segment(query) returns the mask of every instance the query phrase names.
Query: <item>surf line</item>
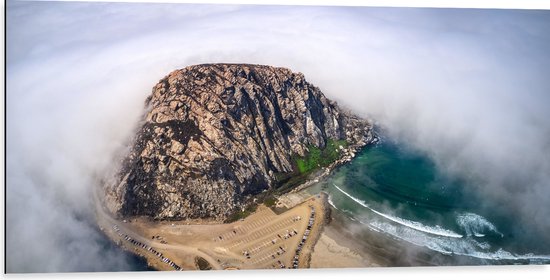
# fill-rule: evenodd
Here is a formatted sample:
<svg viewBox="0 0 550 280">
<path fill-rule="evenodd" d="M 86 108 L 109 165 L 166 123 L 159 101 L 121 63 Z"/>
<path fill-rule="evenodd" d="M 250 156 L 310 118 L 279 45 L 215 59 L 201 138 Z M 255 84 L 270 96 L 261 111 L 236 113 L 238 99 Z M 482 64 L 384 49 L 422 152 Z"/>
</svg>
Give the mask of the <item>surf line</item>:
<svg viewBox="0 0 550 280">
<path fill-rule="evenodd" d="M 342 193 L 360 205 L 368 209 L 376 214 L 381 216 L 394 222 L 414 229 L 420 231 L 431 234 L 449 237 L 456 238 L 461 238 L 464 236 L 452 231 L 441 228 L 438 225 L 434 228 L 424 225 L 418 222 L 408 220 L 388 215 L 373 209 L 367 205 L 364 201 L 352 196 L 333 183 L 334 187 L 335 187 Z"/>
</svg>

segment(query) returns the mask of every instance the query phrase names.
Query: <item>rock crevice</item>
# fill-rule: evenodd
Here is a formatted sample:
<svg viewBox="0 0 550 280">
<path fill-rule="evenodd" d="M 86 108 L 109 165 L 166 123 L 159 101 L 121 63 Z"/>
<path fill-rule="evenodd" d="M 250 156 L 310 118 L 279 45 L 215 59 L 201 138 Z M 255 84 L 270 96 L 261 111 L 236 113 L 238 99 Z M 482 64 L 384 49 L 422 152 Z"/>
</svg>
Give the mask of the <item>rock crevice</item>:
<svg viewBox="0 0 550 280">
<path fill-rule="evenodd" d="M 365 145 L 374 139 L 371 124 L 342 109 L 334 102 L 328 100 L 318 88 L 308 83 L 301 73 L 295 73 L 285 68 L 257 65 L 235 64 L 209 64 L 190 66 L 173 72 L 159 81 L 146 101 L 147 112 L 132 144 L 130 152 L 123 161 L 115 184 L 105 186 L 106 195 L 113 211 L 123 216 L 144 215 L 159 219 L 173 219 L 206 218 L 223 219 L 235 210 L 245 207 L 249 196 L 274 187 L 276 179 L 274 174 L 292 172 L 295 167 L 292 161 L 293 155 L 305 156 L 310 146 L 323 148 L 329 139 L 346 141 L 355 145 Z"/>
</svg>

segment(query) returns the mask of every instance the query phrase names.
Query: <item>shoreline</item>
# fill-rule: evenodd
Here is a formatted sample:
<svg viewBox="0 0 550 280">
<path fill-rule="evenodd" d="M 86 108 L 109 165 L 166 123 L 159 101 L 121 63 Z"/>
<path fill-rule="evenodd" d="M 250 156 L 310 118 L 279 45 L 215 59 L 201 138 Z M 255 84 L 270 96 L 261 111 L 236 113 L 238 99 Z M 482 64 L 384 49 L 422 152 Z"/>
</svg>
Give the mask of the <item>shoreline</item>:
<svg viewBox="0 0 550 280">
<path fill-rule="evenodd" d="M 309 258 L 301 260 L 299 268 L 353 268 L 386 267 L 460 265 L 479 265 L 484 263 L 468 256 L 450 255 L 439 253 L 424 247 L 412 244 L 371 228 L 360 223 L 347 214 L 329 204 L 327 192 L 327 200 L 323 205 L 327 210 L 329 218 L 320 226 L 313 243 L 309 246 Z M 275 206 L 270 209 L 280 215 L 291 210 L 313 196 L 317 196 L 325 190 L 328 177 L 337 172 L 338 168 L 354 158 L 341 157 L 338 161 L 317 170 L 317 174 L 311 174 L 309 180 L 286 192 L 275 197 Z M 176 223 L 180 226 L 222 226 L 231 224 L 205 219 L 178 221 L 149 221 L 150 223 L 161 224 L 165 226 Z M 126 251 L 146 258 L 149 265 L 161 270 L 167 270 L 150 263 L 147 257 L 130 247 L 120 246 Z M 259 267 L 249 266 L 244 268 L 232 267 L 218 267 L 214 269 L 264 269 L 269 267 Z M 258 209 L 251 213 L 252 217 L 268 207 L 261 203 L 256 203 Z M 191 259 L 185 269 L 197 270 L 196 260 Z M 365 145 L 358 148 L 366 149 L 377 141 Z M 135 221 L 143 218 L 130 217 Z M 360 154 L 353 150 L 351 155 Z M 203 253 L 208 254 L 208 252 L 197 249 Z"/>
<path fill-rule="evenodd" d="M 353 160 L 358 153 L 363 149 L 371 145 L 378 143 L 379 139 L 375 134 L 371 139 L 366 139 L 356 144 L 351 144 L 346 148 L 342 148 L 342 156 L 338 159 L 329 165 L 325 167 L 320 168 L 312 179 L 309 179 L 305 182 L 293 188 L 286 193 L 280 196 L 283 196 L 289 193 L 297 193 L 302 191 L 325 179 L 333 173 L 334 169 L 349 162 Z"/>
<path fill-rule="evenodd" d="M 348 260 L 346 262 L 328 263 L 328 267 L 355 268 L 382 267 L 394 266 L 395 264 L 393 260 L 387 256 L 383 249 L 368 243 L 371 242 L 377 243 L 381 241 L 380 236 L 363 236 L 358 233 L 364 230 L 351 223 L 346 216 L 331 209 L 332 213 L 330 223 L 326 225 L 323 233 L 325 236 L 325 244 L 320 246 L 320 252 L 332 251 L 332 257 L 340 257 Z M 331 257 L 319 254 L 314 257 L 318 257 L 320 263 L 324 263 L 324 259 Z"/>
<path fill-rule="evenodd" d="M 326 222 L 320 234 L 317 242 L 311 255 L 311 260 L 309 268 L 359 268 L 392 266 L 399 265 L 392 256 L 392 253 L 376 247 L 376 245 L 363 243 L 362 236 L 347 230 L 354 227 L 345 215 L 337 212 L 328 202 L 328 193 L 327 196 L 326 210 L 329 214 L 329 218 Z M 309 192 L 308 189 L 321 182 L 331 175 L 335 169 L 349 162 L 363 149 L 378 142 L 378 137 L 375 136 L 370 142 L 357 145 L 353 145 L 347 148 L 342 157 L 328 166 L 323 168 L 323 172 L 311 179 L 287 192 L 277 197 L 276 206 L 290 208 L 300 203 L 307 197 L 318 194 Z M 377 239 L 375 243 L 379 241 L 384 242 L 380 236 L 371 236 L 370 238 Z"/>
<path fill-rule="evenodd" d="M 311 260 L 309 268 L 357 268 L 378 267 L 393 266 L 397 264 L 392 257 L 391 249 L 387 250 L 378 247 L 380 243 L 386 243 L 382 236 L 376 236 L 372 234 L 366 237 L 362 234 L 364 230 L 357 225 L 352 224 L 346 216 L 331 207 L 327 200 L 326 204 L 328 215 L 319 237 L 311 255 Z M 293 204 L 298 203 L 305 197 L 316 195 L 315 193 L 306 193 L 308 189 L 304 189 L 301 193 L 289 193 L 280 197 L 281 204 L 293 207 Z"/>
<path fill-rule="evenodd" d="M 317 208 L 321 220 L 317 217 L 307 230 L 305 226 L 299 231 L 303 238 L 301 243 L 287 244 L 290 248 L 298 248 L 295 258 L 273 264 L 273 268 L 291 268 L 292 262 L 296 268 L 339 267 L 358 267 L 377 266 L 377 264 L 371 265 L 371 257 L 364 253 L 360 254 L 349 249 L 354 247 L 341 242 L 345 237 L 334 227 L 327 193 L 308 194 L 303 191 L 330 176 L 336 168 L 351 161 L 359 150 L 377 142 L 379 138 L 375 136 L 365 142 L 361 141 L 342 150 L 342 155 L 339 159 L 317 172 L 312 178 L 281 195 L 277 196 L 276 210 L 277 214 L 259 202 L 256 209 L 249 217 L 232 223 L 223 223 L 206 219 L 178 221 L 154 221 L 144 217 L 130 217 L 122 221 L 112 217 L 97 193 L 96 202 L 98 224 L 102 230 L 113 242 L 126 251 L 146 259 L 149 266 L 159 270 L 200 270 L 205 267 L 199 264 L 201 259 L 207 263 L 206 267 L 213 269 L 256 269 L 267 268 L 262 263 L 250 266 L 245 264 L 246 260 L 239 260 L 244 256 L 231 255 L 227 248 L 209 245 L 213 240 L 207 241 L 207 236 L 213 232 L 222 232 L 231 229 L 233 233 L 255 217 L 264 215 L 273 216 L 269 219 L 302 211 L 300 216 L 308 216 L 302 209 L 304 204 L 308 204 L 312 211 Z M 246 242 L 260 242 L 262 238 L 258 236 Z M 162 232 L 163 240 L 156 240 L 154 236 L 161 237 L 154 232 Z M 330 260 L 325 265 L 319 266 L 320 259 Z M 347 261 L 337 263 L 333 261 L 345 257 Z M 171 232 L 171 228 L 176 228 L 180 231 L 175 234 Z M 329 257 L 334 253 L 338 254 L 339 258 Z M 313 204 L 307 201 L 313 201 L 318 197 L 318 201 Z M 144 237 L 142 236 L 153 236 L 153 240 Z M 186 235 L 195 236 L 188 240 Z M 229 261 L 222 261 L 225 257 Z M 151 250 L 156 253 L 151 255 Z"/>
</svg>

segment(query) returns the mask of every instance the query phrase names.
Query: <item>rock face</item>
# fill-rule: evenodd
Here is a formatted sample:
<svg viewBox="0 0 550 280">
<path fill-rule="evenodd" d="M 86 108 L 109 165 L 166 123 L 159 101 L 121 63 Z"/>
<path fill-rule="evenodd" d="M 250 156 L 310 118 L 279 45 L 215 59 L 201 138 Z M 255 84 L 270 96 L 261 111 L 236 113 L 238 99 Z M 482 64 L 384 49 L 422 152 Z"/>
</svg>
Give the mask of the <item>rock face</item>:
<svg viewBox="0 0 550 280">
<path fill-rule="evenodd" d="M 130 153 L 123 161 L 116 183 L 106 187 L 106 193 L 113 211 L 123 216 L 143 215 L 158 219 L 214 218 L 223 219 L 235 210 L 245 206 L 248 198 L 274 186 L 276 173 L 292 172 L 295 167 L 292 160 L 293 155 L 305 156 L 309 145 L 323 148 L 329 139 L 344 139 L 355 145 L 365 145 L 373 140 L 372 126 L 368 122 L 340 109 L 335 103 L 327 99 L 320 90 L 307 82 L 301 73 L 294 73 L 287 69 L 256 65 L 228 64 L 194 65 L 172 72 L 158 83 L 146 101 L 147 111 L 144 121 L 135 138 Z"/>
</svg>

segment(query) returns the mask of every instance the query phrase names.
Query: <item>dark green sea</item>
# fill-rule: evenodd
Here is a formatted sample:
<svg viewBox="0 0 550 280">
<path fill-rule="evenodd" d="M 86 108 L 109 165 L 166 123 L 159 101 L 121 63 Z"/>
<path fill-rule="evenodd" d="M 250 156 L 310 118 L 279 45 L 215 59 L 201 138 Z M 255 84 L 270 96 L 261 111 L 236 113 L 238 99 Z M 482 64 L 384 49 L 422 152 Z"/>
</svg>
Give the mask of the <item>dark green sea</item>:
<svg viewBox="0 0 550 280">
<path fill-rule="evenodd" d="M 384 244 L 369 244 L 373 248 L 380 248 L 391 242 L 394 256 L 387 257 L 396 260 L 394 264 L 412 265 L 424 263 L 399 260 L 405 252 L 411 251 L 418 252 L 416 257 L 424 255 L 425 263 L 430 265 L 521 264 L 550 264 L 550 248 L 542 246 L 534 235 L 515 220 L 513 211 L 504 207 L 489 207 L 488 199 L 479 196 L 467 185 L 475 183 L 469 179 L 444 174 L 428 156 L 409 148 L 405 145 L 386 139 L 375 145 L 363 149 L 353 161 L 336 169 L 328 179 L 310 188 L 307 192 L 314 193 L 322 190 L 329 193 L 331 204 L 336 215 L 345 217 L 353 224 L 353 228 L 360 228 L 363 232 L 358 235 L 366 239 L 386 239 Z"/>
</svg>

